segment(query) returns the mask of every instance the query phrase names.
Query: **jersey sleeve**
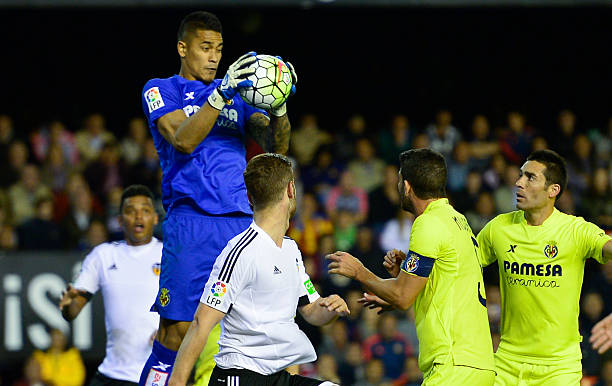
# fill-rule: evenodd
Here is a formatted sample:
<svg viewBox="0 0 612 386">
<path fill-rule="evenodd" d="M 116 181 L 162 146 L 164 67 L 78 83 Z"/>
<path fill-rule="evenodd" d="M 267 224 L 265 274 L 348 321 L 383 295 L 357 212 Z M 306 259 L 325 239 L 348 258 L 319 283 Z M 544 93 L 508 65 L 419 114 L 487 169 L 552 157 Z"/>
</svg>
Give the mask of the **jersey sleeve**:
<svg viewBox="0 0 612 386">
<path fill-rule="evenodd" d="M 146 116 L 150 126 L 159 118 L 166 114 L 182 108 L 182 102 L 181 95 L 175 85 L 168 79 L 152 79 L 144 85 L 142 96 L 143 110 Z"/>
<path fill-rule="evenodd" d="M 479 233 L 477 237 L 478 249 L 479 251 L 478 256 L 481 267 L 485 267 L 491 264 L 497 260 L 493 246 L 492 239 L 491 230 L 493 221 L 489 221 L 485 226 Z"/>
<path fill-rule="evenodd" d="M 211 273 L 200 300 L 200 302 L 205 304 L 217 310 L 227 314 L 244 288 L 254 280 L 255 271 L 251 268 L 253 259 L 251 254 L 252 250 L 247 249 L 243 251 L 237 251 L 237 246 L 228 244 L 216 260 Z"/>
<path fill-rule="evenodd" d="M 602 248 L 612 238 L 596 225 L 592 223 L 582 220 L 577 226 L 577 235 L 579 239 L 579 243 L 582 245 L 585 259 L 591 257 L 603 264 L 607 263 L 603 258 Z"/>
<path fill-rule="evenodd" d="M 424 277 L 428 277 L 432 270 L 436 259 L 439 254 L 441 241 L 443 237 L 440 232 L 440 227 L 437 220 L 430 216 L 419 216 L 415 221 L 411 229 L 410 240 L 409 244 L 410 248 L 404 261 L 401 266 L 401 270 L 408 274 Z"/>
<path fill-rule="evenodd" d="M 80 290 L 84 290 L 94 295 L 99 290 L 102 265 L 100 249 L 99 247 L 93 249 L 86 257 L 82 264 L 80 273 L 73 287 Z"/>
<path fill-rule="evenodd" d="M 299 296 L 299 306 L 302 306 L 311 303 L 315 302 L 320 296 L 316 290 L 310 278 L 305 269 L 301 253 L 298 248 L 296 243 L 296 262 L 298 270 L 299 276 L 298 290 Z"/>
</svg>

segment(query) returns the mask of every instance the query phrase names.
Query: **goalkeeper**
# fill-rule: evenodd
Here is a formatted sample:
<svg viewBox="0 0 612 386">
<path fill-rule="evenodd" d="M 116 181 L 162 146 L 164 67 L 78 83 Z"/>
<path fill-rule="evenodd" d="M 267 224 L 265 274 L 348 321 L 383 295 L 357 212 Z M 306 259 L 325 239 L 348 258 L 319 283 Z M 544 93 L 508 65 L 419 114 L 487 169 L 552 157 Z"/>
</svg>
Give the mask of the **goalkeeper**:
<svg viewBox="0 0 612 386">
<path fill-rule="evenodd" d="M 255 52 L 245 54 L 230 66 L 223 80 L 215 78 L 222 54 L 223 44 L 221 24 L 218 18 L 211 13 L 199 11 L 187 15 L 181 22 L 178 33 L 177 49 L 181 63 L 179 74 L 165 79 L 152 79 L 145 85 L 142 98 L 143 107 L 160 160 L 163 173 L 162 198 L 167 215 L 163 225 L 164 243 L 159 290 L 152 309 L 160 314 L 159 330 L 150 356 L 141 374 L 140 384 L 164 386 L 172 370 L 177 351 L 191 322 L 215 260 L 230 239 L 250 226 L 252 217 L 242 173 L 246 166 L 245 138 L 248 132 L 267 152 L 286 153 L 289 144 L 290 126 L 285 104 L 267 112 L 248 105 L 236 94 L 238 89 L 250 86 L 251 82 L 245 79 L 255 71 L 246 67 L 255 61 Z M 208 340 L 210 344 L 204 351 L 202 383 L 206 384 L 214 365 L 213 358 L 218 349 L 216 344 L 220 331 L 217 325 Z M 294 83 L 298 80 L 293 67 L 288 63 Z"/>
</svg>

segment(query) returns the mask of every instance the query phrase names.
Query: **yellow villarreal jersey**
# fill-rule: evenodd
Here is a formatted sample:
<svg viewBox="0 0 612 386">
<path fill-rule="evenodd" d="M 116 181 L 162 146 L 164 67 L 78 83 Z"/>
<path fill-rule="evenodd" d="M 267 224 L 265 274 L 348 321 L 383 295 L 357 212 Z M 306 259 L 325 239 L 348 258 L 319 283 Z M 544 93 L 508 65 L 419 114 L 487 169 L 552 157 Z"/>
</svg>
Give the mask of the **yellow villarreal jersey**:
<svg viewBox="0 0 612 386">
<path fill-rule="evenodd" d="M 464 216 L 452 208 L 447 199 L 440 199 L 430 203 L 422 215 L 417 217 L 411 229 L 410 249 L 402 269 L 407 273 L 418 272 L 419 259 L 423 262 L 429 259 L 434 259 L 433 266 L 424 289 L 419 293 L 414 304 L 417 334 L 420 343 L 419 366 L 423 372 L 427 372 L 434 363 L 449 363 L 474 367 L 482 369 L 494 370 L 493 350 L 485 303 L 482 273 L 479 261 L 475 238 Z"/>
<path fill-rule="evenodd" d="M 565 360 L 574 360 L 582 358 L 579 343 L 581 339 L 578 329 L 579 300 L 583 278 L 585 260 L 591 256 L 602 263 L 602 247 L 610 238 L 597 226 L 580 218 L 562 213 L 555 209 L 550 217 L 540 226 L 528 226 L 522 210 L 500 215 L 488 223 L 478 235 L 483 267 L 497 261 L 499 266 L 502 308 L 501 321 L 501 341 L 498 351 L 529 363 L 547 364 Z"/>
</svg>

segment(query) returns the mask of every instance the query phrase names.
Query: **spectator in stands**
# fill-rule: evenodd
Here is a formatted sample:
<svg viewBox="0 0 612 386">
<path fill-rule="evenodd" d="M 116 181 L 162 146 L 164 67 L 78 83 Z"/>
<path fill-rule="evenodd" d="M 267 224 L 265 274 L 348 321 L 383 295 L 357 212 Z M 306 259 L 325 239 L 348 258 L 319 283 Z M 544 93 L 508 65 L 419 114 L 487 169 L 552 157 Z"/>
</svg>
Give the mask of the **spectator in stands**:
<svg viewBox="0 0 612 386">
<path fill-rule="evenodd" d="M 5 114 L 0 114 L 0 164 L 4 164 L 6 160 L 6 154 L 8 153 L 8 149 L 10 145 L 14 139 L 14 133 L 13 120 L 9 115 Z"/>
<path fill-rule="evenodd" d="M 570 157 L 573 151 L 572 147 L 575 137 L 578 133 L 576 129 L 576 117 L 573 111 L 566 109 L 559 112 L 557 119 L 557 127 L 552 137 L 551 135 L 551 149 L 557 152 L 566 159 Z"/>
<path fill-rule="evenodd" d="M 0 250 L 8 251 L 16 249 L 18 246 L 18 242 L 16 232 L 14 228 L 11 224 L 0 225 Z"/>
<path fill-rule="evenodd" d="M 469 210 L 473 210 L 479 194 L 483 191 L 482 173 L 473 170 L 468 173 L 466 180 L 466 184 L 465 189 L 449 196 L 450 201 L 453 207 L 462 213 L 466 213 Z"/>
<path fill-rule="evenodd" d="M 447 159 L 448 171 L 448 176 L 447 185 L 450 196 L 451 195 L 465 189 L 467 181 L 467 176 L 469 172 L 473 167 L 470 156 L 470 147 L 468 143 L 464 141 L 458 141 L 456 144 L 452 152 L 452 158 Z"/>
<path fill-rule="evenodd" d="M 494 218 L 497 213 L 493 197 L 490 192 L 481 192 L 478 197 L 474 210 L 467 211 L 465 214 L 466 219 L 471 227 L 474 234 L 477 234 L 488 222 Z"/>
<path fill-rule="evenodd" d="M 83 385 L 86 375 L 85 367 L 79 351 L 74 347 L 68 347 L 67 343 L 67 339 L 63 332 L 58 329 L 51 329 L 51 344 L 47 351 L 36 350 L 33 354 L 33 358 L 40 364 L 42 377 L 44 382 L 57 386 L 79 386 Z"/>
<path fill-rule="evenodd" d="M 385 367 L 384 375 L 389 379 L 396 379 L 401 376 L 405 360 L 409 356 L 414 354 L 413 350 L 405 336 L 397 330 L 397 323 L 396 316 L 391 312 L 387 312 L 380 315 L 378 322 L 378 326 L 377 333 L 366 340 L 363 344 L 364 346 L 363 351 L 365 360 L 379 359 L 384 363 Z"/>
<path fill-rule="evenodd" d="M 424 133 L 418 133 L 420 134 L 416 134 L 413 140 L 412 144 L 412 148 L 416 149 L 425 148 L 429 148 L 430 144 L 429 137 Z"/>
<path fill-rule="evenodd" d="M 378 359 L 374 359 L 367 362 L 366 365 L 364 379 L 356 383 L 355 386 L 382 386 L 391 385 L 390 380 L 385 377 L 385 363 Z"/>
<path fill-rule="evenodd" d="M 338 185 L 331 189 L 328 196 L 326 206 L 328 216 L 335 224 L 337 215 L 341 211 L 349 212 L 353 217 L 353 223 L 360 224 L 366 219 L 368 214 L 369 206 L 366 192 L 361 188 L 357 187 L 354 182 L 354 176 L 349 170 L 345 170 L 341 175 Z"/>
<path fill-rule="evenodd" d="M 133 117 L 128 124 L 128 135 L 121 140 L 120 147 L 120 152 L 121 158 L 125 161 L 127 165 L 132 165 L 140 161 L 144 151 L 145 141 L 149 138 L 147 125 L 145 119 L 141 117 Z"/>
<path fill-rule="evenodd" d="M 408 251 L 409 249 L 410 234 L 412 225 L 414 218 L 413 214 L 403 210 L 400 208 L 396 208 L 396 215 L 385 223 L 380 234 L 380 246 L 383 251 L 389 251 L 393 249 L 396 249 Z"/>
<path fill-rule="evenodd" d="M 334 238 L 337 248 L 341 250 L 349 250 L 354 246 L 357 236 L 358 224 L 356 223 L 354 214 L 350 211 L 341 208 L 334 217 L 335 218 L 334 225 Z"/>
<path fill-rule="evenodd" d="M 599 381 L 594 385 L 597 386 L 612 386 L 612 358 L 607 358 L 603 363 L 601 367 L 600 377 Z"/>
<path fill-rule="evenodd" d="M 106 127 L 106 123 L 104 117 L 98 113 L 94 113 L 85 118 L 82 129 L 76 133 L 76 142 L 77 148 L 81 156 L 81 160 L 85 165 L 97 159 L 100 152 L 105 143 L 115 140 L 114 136 Z"/>
<path fill-rule="evenodd" d="M 583 338 L 581 344 L 583 371 L 587 374 L 594 375 L 598 373 L 601 365 L 600 361 L 600 357 L 589 341 L 592 329 L 598 321 L 600 321 L 605 314 L 603 313 L 604 307 L 604 301 L 602 295 L 596 292 L 590 292 L 583 295 L 581 301 L 581 311 L 579 316 L 580 324 L 580 333 Z"/>
<path fill-rule="evenodd" d="M 503 180 L 503 178 L 506 168 L 507 163 L 504 157 L 501 153 L 496 153 L 492 158 L 489 166 L 483 174 L 483 179 L 484 185 L 486 189 L 492 191 L 498 188 Z"/>
<path fill-rule="evenodd" d="M 330 144 L 333 138 L 329 133 L 319 128 L 317 117 L 315 114 L 307 113 L 300 118 L 300 122 L 296 129 L 292 130 L 290 142 L 290 150 L 297 160 L 300 166 L 305 167 L 311 165 L 318 150 L 321 146 Z"/>
<path fill-rule="evenodd" d="M 7 161 L 0 170 L 0 188 L 8 188 L 18 181 L 22 174 L 23 168 L 27 165 L 29 154 L 28 148 L 24 142 L 19 140 L 15 140 L 8 145 Z"/>
<path fill-rule="evenodd" d="M 8 196 L 4 191 L 0 189 L 0 226 L 7 224 L 13 224 L 12 217 L 12 209 L 10 200 Z"/>
<path fill-rule="evenodd" d="M 400 202 L 399 194 L 397 188 L 399 176 L 398 171 L 398 167 L 394 164 L 390 164 L 385 166 L 382 185 L 368 194 L 369 209 L 368 224 L 372 226 L 377 233 L 380 232 L 384 223 L 395 216 Z"/>
<path fill-rule="evenodd" d="M 61 147 L 56 144 L 52 144 L 47 151 L 47 155 L 42 167 L 41 176 L 43 183 L 47 185 L 54 193 L 62 191 L 65 187 L 69 176 L 73 171 L 73 164 L 66 160 L 63 155 Z"/>
<path fill-rule="evenodd" d="M 592 150 L 592 144 L 586 135 L 582 134 L 578 134 L 574 139 L 573 148 L 574 152 L 567 160 L 568 182 L 568 190 L 571 191 L 577 206 L 581 205 L 583 196 L 586 194 L 590 185 L 590 180 L 595 167 Z"/>
<path fill-rule="evenodd" d="M 77 165 L 79 161 L 79 155 L 76 146 L 76 140 L 74 134 L 67 129 L 62 121 L 55 120 L 46 125 L 41 127 L 35 131 L 30 136 L 30 141 L 34 155 L 38 162 L 43 162 L 47 159 L 49 151 L 53 145 L 60 148 L 62 157 L 64 158 L 65 162 L 73 165 Z"/>
<path fill-rule="evenodd" d="M 548 142 L 543 136 L 535 136 L 532 141 L 531 148 L 531 152 L 533 152 L 541 150 L 549 149 Z"/>
<path fill-rule="evenodd" d="M 441 109 L 436 114 L 434 123 L 430 124 L 426 129 L 426 133 L 428 138 L 431 149 L 435 150 L 443 154 L 446 159 L 450 159 L 453 150 L 455 146 L 461 139 L 461 135 L 458 129 L 452 125 L 452 115 L 450 111 L 445 109 Z"/>
<path fill-rule="evenodd" d="M 338 365 L 338 374 L 341 380 L 340 384 L 345 385 L 354 385 L 359 380 L 363 379 L 365 370 L 361 345 L 357 342 L 354 341 L 349 343 L 342 362 Z"/>
<path fill-rule="evenodd" d="M 316 379 L 326 380 L 335 383 L 340 384 L 340 377 L 338 374 L 338 363 L 333 355 L 327 354 L 323 354 L 318 357 L 316 364 L 317 372 Z"/>
<path fill-rule="evenodd" d="M 591 277 L 584 281 L 584 292 L 597 292 L 607 300 L 604 304 L 603 314 L 607 315 L 612 313 L 612 301 L 610 301 L 609 294 L 612 294 L 612 263 L 601 265 L 601 269 L 594 272 Z"/>
<path fill-rule="evenodd" d="M 108 234 L 108 238 L 112 241 L 118 241 L 124 239 L 123 229 L 119 221 L 121 199 L 123 192 L 123 187 L 115 187 L 107 195 L 105 208 L 106 228 Z"/>
<path fill-rule="evenodd" d="M 377 188 L 382 184 L 384 176 L 384 169 L 385 165 L 384 161 L 376 156 L 374 146 L 368 138 L 359 138 L 355 144 L 355 150 L 356 158 L 348 163 L 348 170 L 350 170 L 353 175 L 356 186 L 364 190 L 368 193 Z"/>
<path fill-rule="evenodd" d="M 371 271 L 379 277 L 388 277 L 387 271 L 382 264 L 385 252 L 380 248 L 371 228 L 362 225 L 358 228 L 355 242 L 353 246 L 349 251 L 353 256 L 359 256 L 363 264 Z"/>
<path fill-rule="evenodd" d="M 472 124 L 472 137 L 469 143 L 470 147 L 470 154 L 474 164 L 474 168 L 480 171 L 484 171 L 489 164 L 491 158 L 495 153 L 499 152 L 499 144 L 491 134 L 489 122 L 486 116 L 479 114 L 474 117 Z"/>
<path fill-rule="evenodd" d="M 600 130 L 594 129 L 589 131 L 589 138 L 594 145 L 595 149 L 596 158 L 598 162 L 598 166 L 604 166 L 611 165 L 612 157 L 612 117 L 608 120 L 606 129 Z"/>
<path fill-rule="evenodd" d="M 12 384 L 12 386 L 52 386 L 47 383 L 43 382 L 42 378 L 42 374 L 41 367 L 40 363 L 32 357 L 29 357 L 25 362 L 23 368 L 23 376 Z"/>
<path fill-rule="evenodd" d="M 158 173 L 161 171 L 159 158 L 153 141 L 151 138 L 147 138 L 144 142 L 142 156 L 129 169 L 129 175 L 128 179 L 129 183 L 140 184 L 148 187 L 153 192 L 159 190 Z"/>
<path fill-rule="evenodd" d="M 19 244 L 19 248 L 25 250 L 31 250 L 58 249 L 62 247 L 62 243 L 60 230 L 57 225 L 53 221 L 53 199 L 50 195 L 45 197 L 44 195 L 37 198 L 35 204 L 35 216 L 21 224 L 17 230 Z"/>
<path fill-rule="evenodd" d="M 108 241 L 108 233 L 106 227 L 104 223 L 101 219 L 96 219 L 91 222 L 86 232 L 85 239 L 80 242 L 77 248 L 80 251 L 88 253 L 95 247 L 98 245 Z"/>
<path fill-rule="evenodd" d="M 313 164 L 302 169 L 301 176 L 302 181 L 307 188 L 315 194 L 319 202 L 326 203 L 329 192 L 338 182 L 343 169 L 343 165 L 335 160 L 330 146 L 320 146 L 315 155 Z"/>
<path fill-rule="evenodd" d="M 320 355 L 327 354 L 332 356 L 336 361 L 338 363 L 343 360 L 344 355 L 348 347 L 349 343 L 348 329 L 346 323 L 343 319 L 339 319 L 324 328 L 324 334 L 322 343 L 317 351 Z"/>
<path fill-rule="evenodd" d="M 410 149 L 414 132 L 411 128 L 408 118 L 402 114 L 397 114 L 392 117 L 390 129 L 382 130 L 379 136 L 379 153 L 385 162 L 393 165 L 397 164 L 400 154 L 404 151 Z"/>
<path fill-rule="evenodd" d="M 502 135 L 500 143 L 501 152 L 508 162 L 518 165 L 522 165 L 531 150 L 531 142 L 534 136 L 533 129 L 527 125 L 523 114 L 517 111 L 511 111 L 507 117 L 507 123 L 508 127 Z"/>
<path fill-rule="evenodd" d="M 336 137 L 334 141 L 334 148 L 336 152 L 335 157 L 337 159 L 341 162 L 345 163 L 354 158 L 355 156 L 354 150 L 354 145 L 357 141 L 359 139 L 367 136 L 367 124 L 363 115 L 359 114 L 352 114 L 349 118 L 345 129 L 336 133 Z"/>
<path fill-rule="evenodd" d="M 612 190 L 610 186 L 608 170 L 603 168 L 597 168 L 591 177 L 591 186 L 584 200 L 582 200 L 579 211 L 579 214 L 605 229 L 612 229 Z"/>
<path fill-rule="evenodd" d="M 417 386 L 422 384 L 423 378 L 423 374 L 418 366 L 418 358 L 415 356 L 408 356 L 405 361 L 402 375 L 397 380 L 393 381 L 392 386 Z"/>
<path fill-rule="evenodd" d="M 118 142 L 111 140 L 103 145 L 99 155 L 99 158 L 89 164 L 84 171 L 83 174 L 89 185 L 94 195 L 103 202 L 110 191 L 114 188 L 124 186 L 128 176 L 128 168 L 124 161 L 120 157 Z"/>
<path fill-rule="evenodd" d="M 87 186 L 77 186 L 70 196 L 70 211 L 67 216 L 63 219 L 61 225 L 64 243 L 64 248 L 71 249 L 82 249 L 84 245 L 88 245 L 86 240 L 86 236 L 91 224 L 95 220 L 100 220 L 101 213 L 96 213 L 94 207 L 92 194 Z"/>
<path fill-rule="evenodd" d="M 333 223 L 323 215 L 319 209 L 319 205 L 313 193 L 305 193 L 303 196 L 301 209 L 293 219 L 288 232 L 289 236 L 297 242 L 303 255 L 306 256 L 312 256 L 316 254 L 320 237 L 327 234 L 333 234 Z"/>
<path fill-rule="evenodd" d="M 40 176 L 38 167 L 33 164 L 29 164 L 23 167 L 20 180 L 10 188 L 8 192 L 12 207 L 14 217 L 13 218 L 16 225 L 19 225 L 34 216 L 35 208 L 35 203 L 38 198 L 42 196 L 50 196 L 51 192 L 49 188 L 40 181 Z"/>
<path fill-rule="evenodd" d="M 507 164 L 504 174 L 503 184 L 493 191 L 494 202 L 498 213 L 507 213 L 516 210 L 516 183 L 520 176 L 520 170 L 518 166 L 513 164 Z"/>
</svg>

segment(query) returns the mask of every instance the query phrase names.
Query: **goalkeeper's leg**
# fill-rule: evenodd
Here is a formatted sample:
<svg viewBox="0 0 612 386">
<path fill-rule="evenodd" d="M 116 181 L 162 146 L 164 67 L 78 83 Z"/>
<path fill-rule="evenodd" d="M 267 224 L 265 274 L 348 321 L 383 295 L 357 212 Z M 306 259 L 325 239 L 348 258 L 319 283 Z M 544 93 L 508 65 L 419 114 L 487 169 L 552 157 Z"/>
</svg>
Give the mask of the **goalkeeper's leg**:
<svg viewBox="0 0 612 386">
<path fill-rule="evenodd" d="M 214 357 L 219 352 L 218 342 L 221 330 L 218 323 L 211 331 L 206 344 L 197 361 L 195 367 L 194 382 L 194 386 L 205 386 L 209 384 L 210 377 L 215 366 Z"/>
</svg>

